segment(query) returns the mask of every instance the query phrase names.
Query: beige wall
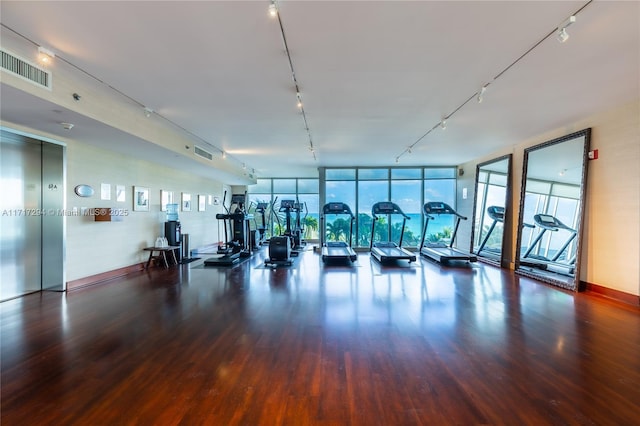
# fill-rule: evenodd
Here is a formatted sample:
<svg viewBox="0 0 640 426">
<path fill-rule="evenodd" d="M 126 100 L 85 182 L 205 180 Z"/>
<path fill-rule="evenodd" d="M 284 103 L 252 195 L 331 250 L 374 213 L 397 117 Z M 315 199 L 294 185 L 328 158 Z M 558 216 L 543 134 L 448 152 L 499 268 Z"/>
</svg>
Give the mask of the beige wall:
<svg viewBox="0 0 640 426">
<path fill-rule="evenodd" d="M 506 252 L 512 267 L 515 256 L 517 222 L 522 182 L 522 168 L 525 148 L 587 128 L 592 128 L 591 149 L 599 149 L 599 159 L 589 162 L 586 196 L 580 280 L 633 295 L 640 295 L 640 101 L 634 102 L 584 119 L 528 140 L 517 143 L 513 147 L 461 165 L 465 172 L 458 184 L 458 208 L 462 214 L 468 216 L 470 220 L 459 232 L 458 246 L 467 249 L 470 244 L 471 220 L 473 212 L 473 193 L 475 186 L 475 170 L 477 164 L 509 153 L 513 154 L 512 173 L 513 192 L 512 202 L 508 205 L 512 221 L 510 241 Z M 469 194 L 466 200 L 462 199 L 462 190 L 466 186 Z"/>
<path fill-rule="evenodd" d="M 218 242 L 218 225 L 215 215 L 221 211 L 221 206 L 209 205 L 208 195 L 222 197 L 222 184 L 180 171 L 96 148 L 92 146 L 71 141 L 67 143 L 67 210 L 98 207 L 107 207 L 128 209 L 128 215 L 120 222 L 95 222 L 92 216 L 71 216 L 67 218 L 67 282 L 77 279 L 146 261 L 149 253 L 141 251 L 145 247 L 153 245 L 157 237 L 164 235 L 164 224 L 167 213 L 160 210 L 160 190 L 174 191 L 175 202 L 180 203 L 180 197 L 183 192 L 191 194 L 192 208 L 190 212 L 178 211 L 183 233 L 189 233 L 191 249 Z M 149 188 L 150 207 L 148 212 L 133 211 L 133 185 Z M 74 193 L 74 187 L 79 184 L 88 184 L 94 188 L 95 194 L 90 198 L 81 198 Z M 102 183 L 111 184 L 111 201 L 100 200 L 100 188 Z M 125 185 L 126 201 L 122 203 L 115 200 L 115 185 Z M 207 196 L 205 212 L 198 211 L 197 200 L 199 195 Z"/>
</svg>

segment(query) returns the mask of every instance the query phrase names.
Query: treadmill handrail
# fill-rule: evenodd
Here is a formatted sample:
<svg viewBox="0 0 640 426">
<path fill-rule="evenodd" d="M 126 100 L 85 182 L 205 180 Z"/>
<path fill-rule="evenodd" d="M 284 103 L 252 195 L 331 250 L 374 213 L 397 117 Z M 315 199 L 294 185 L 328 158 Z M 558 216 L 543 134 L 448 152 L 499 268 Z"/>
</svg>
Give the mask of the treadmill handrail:
<svg viewBox="0 0 640 426">
<path fill-rule="evenodd" d="M 388 215 L 397 214 L 402 215 L 403 219 L 400 236 L 398 244 L 398 248 L 401 248 L 405 231 L 406 221 L 412 219 L 403 212 L 397 204 L 390 202 L 376 202 L 372 207 L 372 224 L 369 250 L 371 251 L 373 249 L 375 230 L 375 226 L 379 219 L 378 215 Z"/>
<path fill-rule="evenodd" d="M 502 222 L 504 222 L 505 209 L 504 207 L 496 206 L 490 206 L 487 208 L 487 212 L 490 218 L 497 221 Z"/>
<path fill-rule="evenodd" d="M 442 214 L 450 214 L 456 216 L 456 221 L 453 233 L 451 234 L 451 238 L 449 248 L 453 248 L 461 220 L 467 220 L 467 217 L 460 215 L 452 208 L 447 204 L 443 202 L 428 202 L 423 205 L 423 211 L 425 215 L 425 223 L 423 229 L 419 250 L 421 251 L 425 246 L 425 240 L 429 223 L 430 220 L 434 220 L 433 214 L 439 215 Z"/>
<path fill-rule="evenodd" d="M 554 216 L 549 214 L 535 214 L 534 217 L 534 222 L 540 227 L 552 231 L 557 231 L 560 229 L 565 230 L 572 233 L 577 233 L 577 231 L 567 226 Z M 553 219 L 553 222 L 544 221 L 542 218 L 544 216 L 549 217 Z"/>
<path fill-rule="evenodd" d="M 324 205 L 322 211 L 323 213 L 320 217 L 320 227 L 321 231 L 320 236 L 320 244 L 323 248 L 327 241 L 324 241 L 326 232 L 326 222 L 325 215 L 330 214 L 340 215 L 341 214 L 348 214 L 350 217 L 350 223 L 348 239 L 348 247 L 352 246 L 353 233 L 353 229 L 355 220 L 355 216 L 347 204 L 340 202 L 332 202 Z M 337 208 L 336 207 L 340 206 L 340 209 L 331 209 L 331 207 Z"/>
</svg>

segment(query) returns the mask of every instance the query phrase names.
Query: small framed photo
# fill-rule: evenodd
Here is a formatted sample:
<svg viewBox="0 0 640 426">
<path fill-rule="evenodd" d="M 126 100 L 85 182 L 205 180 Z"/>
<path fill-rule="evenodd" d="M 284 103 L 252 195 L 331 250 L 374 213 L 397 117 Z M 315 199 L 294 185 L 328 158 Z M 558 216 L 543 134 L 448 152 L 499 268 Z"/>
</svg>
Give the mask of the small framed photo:
<svg viewBox="0 0 640 426">
<path fill-rule="evenodd" d="M 198 211 L 200 212 L 205 211 L 206 207 L 206 196 L 204 195 L 198 195 Z"/>
<path fill-rule="evenodd" d="M 189 193 L 184 193 L 183 191 L 182 196 L 182 211 L 186 212 L 190 212 L 191 210 L 191 194 Z"/>
<path fill-rule="evenodd" d="M 149 196 L 149 189 L 145 187 L 135 186 L 134 185 L 133 202 L 133 211 L 149 211 L 149 203 L 150 205 Z"/>
<path fill-rule="evenodd" d="M 161 190 L 161 211 L 166 211 L 167 209 L 167 204 L 173 204 L 174 202 L 174 195 L 173 191 Z"/>
<path fill-rule="evenodd" d="M 101 186 L 101 200 L 111 200 L 111 185 L 107 183 L 102 183 Z"/>
<path fill-rule="evenodd" d="M 125 185 L 116 185 L 116 201 L 119 202 L 125 202 L 126 200 Z"/>
</svg>

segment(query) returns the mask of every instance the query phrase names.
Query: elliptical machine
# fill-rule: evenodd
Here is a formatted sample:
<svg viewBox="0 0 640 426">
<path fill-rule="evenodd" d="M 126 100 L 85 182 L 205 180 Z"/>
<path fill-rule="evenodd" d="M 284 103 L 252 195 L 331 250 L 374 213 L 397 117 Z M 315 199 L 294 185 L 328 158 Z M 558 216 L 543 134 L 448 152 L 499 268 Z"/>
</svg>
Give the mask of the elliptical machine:
<svg viewBox="0 0 640 426">
<path fill-rule="evenodd" d="M 295 246 L 291 225 L 291 212 L 293 209 L 295 204 L 294 200 L 282 200 L 278 212 L 285 212 L 285 230 L 283 235 L 271 237 L 269 244 L 269 257 L 265 261 L 265 265 L 276 265 L 274 266 L 284 265 L 288 266 L 293 264 L 291 257 L 299 254 L 291 250 Z M 280 225 L 280 222 L 276 214 L 276 219 Z"/>
<path fill-rule="evenodd" d="M 210 258 L 204 261 L 204 266 L 223 266 L 232 265 L 238 262 L 242 248 L 239 243 L 232 238 L 230 240 L 228 228 L 232 226 L 231 221 L 231 213 L 225 204 L 227 192 L 225 190 L 222 205 L 226 212 L 227 213 L 220 213 L 216 214 L 216 219 L 222 221 L 224 229 L 224 243 L 218 246 L 217 253 L 219 256 L 214 258 Z"/>
<path fill-rule="evenodd" d="M 254 220 L 256 227 L 257 234 L 255 236 L 255 246 L 258 247 L 262 245 L 266 240 L 267 221 L 266 220 L 266 212 L 269 206 L 269 204 L 265 202 L 257 202 L 254 212 L 261 216 L 261 223 L 259 226 L 254 217 Z"/>
<path fill-rule="evenodd" d="M 300 217 L 301 204 L 293 200 L 282 200 L 278 211 L 285 214 L 285 228 L 282 235 L 289 237 L 291 241 L 292 253 L 293 257 L 298 255 L 297 250 L 303 249 L 302 233 L 302 229 L 300 225 Z M 292 213 L 296 213 L 297 216 L 294 224 L 292 226 Z"/>
<path fill-rule="evenodd" d="M 227 213 L 216 214 L 216 219 L 223 221 L 224 227 L 225 242 L 218 247 L 217 254 L 222 256 L 208 259 L 204 261 L 205 266 L 225 266 L 232 265 L 238 262 L 240 257 L 247 257 L 251 256 L 250 228 L 249 222 L 253 217 L 253 215 L 247 214 L 244 209 L 246 197 L 246 194 L 232 194 L 231 207 L 236 206 L 233 212 L 224 203 L 226 200 L 226 190 L 223 199 L 223 206 Z M 229 238 L 228 228 L 231 228 L 231 238 Z"/>
<path fill-rule="evenodd" d="M 306 203 L 296 201 L 293 206 L 292 211 L 295 212 L 295 220 L 294 227 L 292 231 L 292 234 L 294 242 L 294 250 L 300 250 L 304 248 L 307 243 L 303 239 L 304 231 L 304 227 L 301 222 L 302 210 L 305 209 L 305 220 L 308 214 L 308 211 L 306 207 Z"/>
</svg>

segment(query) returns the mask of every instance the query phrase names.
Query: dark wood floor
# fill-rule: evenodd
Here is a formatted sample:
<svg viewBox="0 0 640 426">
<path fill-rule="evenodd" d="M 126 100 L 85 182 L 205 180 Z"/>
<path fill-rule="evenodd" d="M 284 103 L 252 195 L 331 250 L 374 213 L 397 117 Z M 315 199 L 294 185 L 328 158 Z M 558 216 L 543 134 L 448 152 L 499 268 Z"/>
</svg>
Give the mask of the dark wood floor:
<svg viewBox="0 0 640 426">
<path fill-rule="evenodd" d="M 265 253 L 257 253 L 251 260 L 232 268 L 205 268 L 195 263 L 167 270 L 158 269 L 66 294 L 45 292 L 2 303 L 2 362 L 1 419 L 3 425 L 255 425 L 304 424 L 353 425 L 566 425 L 631 425 L 640 423 L 640 310 L 588 295 L 567 293 L 484 264 L 468 268 L 444 268 L 422 259 L 410 266 L 382 268 L 362 253 L 356 267 L 324 266 L 314 252 L 305 252 L 293 267 L 274 270 L 259 267 Z"/>
</svg>

